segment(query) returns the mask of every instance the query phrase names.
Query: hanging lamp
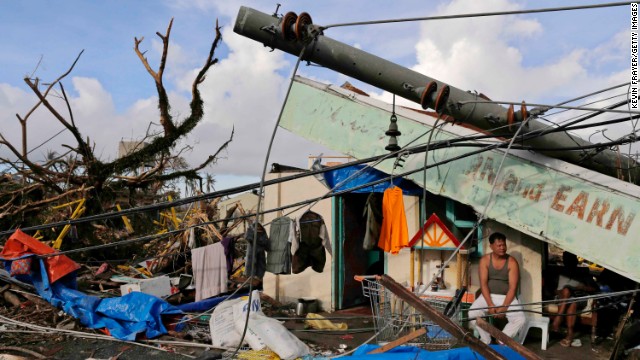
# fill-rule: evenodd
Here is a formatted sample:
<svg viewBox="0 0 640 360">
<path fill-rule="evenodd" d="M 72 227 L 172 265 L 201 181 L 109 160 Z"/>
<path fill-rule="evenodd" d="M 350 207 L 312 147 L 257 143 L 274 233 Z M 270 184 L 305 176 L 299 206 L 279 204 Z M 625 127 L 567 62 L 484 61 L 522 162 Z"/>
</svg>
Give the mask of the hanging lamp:
<svg viewBox="0 0 640 360">
<path fill-rule="evenodd" d="M 392 114 L 390 118 L 390 122 L 389 127 L 385 134 L 390 137 L 388 145 L 384 149 L 391 152 L 395 152 L 401 149 L 397 141 L 397 136 L 401 136 L 401 132 L 398 129 L 397 121 L 397 117 L 395 113 L 395 93 L 393 96 Z"/>
</svg>

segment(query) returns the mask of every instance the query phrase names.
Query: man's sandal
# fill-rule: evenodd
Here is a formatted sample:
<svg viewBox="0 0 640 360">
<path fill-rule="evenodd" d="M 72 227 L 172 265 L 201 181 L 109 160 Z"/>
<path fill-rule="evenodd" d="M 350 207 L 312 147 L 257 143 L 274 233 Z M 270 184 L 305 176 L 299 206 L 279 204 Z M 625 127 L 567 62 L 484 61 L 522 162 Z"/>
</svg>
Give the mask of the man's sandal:
<svg viewBox="0 0 640 360">
<path fill-rule="evenodd" d="M 571 339 L 565 338 L 560 341 L 560 345 L 564 347 L 571 347 L 572 345 L 573 340 Z"/>
<path fill-rule="evenodd" d="M 581 340 L 579 339 L 574 339 L 571 343 L 571 347 L 581 347 L 582 345 Z"/>
</svg>

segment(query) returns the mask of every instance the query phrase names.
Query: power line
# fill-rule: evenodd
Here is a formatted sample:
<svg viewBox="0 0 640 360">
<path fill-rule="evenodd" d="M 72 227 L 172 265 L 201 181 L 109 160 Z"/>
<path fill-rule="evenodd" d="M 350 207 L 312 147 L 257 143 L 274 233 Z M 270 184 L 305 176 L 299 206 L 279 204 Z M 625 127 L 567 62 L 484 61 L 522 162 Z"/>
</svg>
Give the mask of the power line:
<svg viewBox="0 0 640 360">
<path fill-rule="evenodd" d="M 224 190 L 185 198 L 173 201 L 137 207 L 109 213 L 98 214 L 85 217 L 74 220 L 70 220 L 44 225 L 23 228 L 23 231 L 40 230 L 50 227 L 55 227 L 92 221 L 97 221 L 140 212 L 159 210 L 165 209 L 174 206 L 178 206 L 200 201 L 238 193 L 254 189 L 260 185 L 255 183 Z M 310 176 L 359 164 L 382 160 L 387 157 L 398 155 L 399 153 L 408 151 L 411 153 L 423 152 L 428 149 L 418 146 L 408 149 L 404 148 L 398 151 L 382 156 L 375 156 L 335 166 L 329 169 L 310 171 L 303 174 L 298 174 L 287 177 L 266 181 L 263 185 L 271 185 L 304 177 Z M 554 132 L 568 130 L 567 125 L 556 127 L 551 126 L 543 131 L 537 130 L 524 134 L 520 140 L 524 140 Z M 458 137 L 456 139 L 444 140 L 447 145 L 466 140 L 476 140 L 484 138 L 507 137 L 511 135 L 491 134 L 493 135 L 479 135 Z M 625 85 L 625 83 L 600 90 L 559 103 L 558 105 L 564 104 L 584 98 Z M 598 113 L 585 116 L 572 122 L 574 124 L 585 120 L 596 115 Z M 15 230 L 8 230 L 0 233 L 1 236 L 10 234 Z M 496 131 L 507 126 L 499 126 L 489 131 Z M 588 126 L 598 126 L 598 123 L 593 123 Z M 630 116 L 630 121 L 638 116 Z M 405 147 L 415 141 L 417 138 L 405 146 Z"/>
<path fill-rule="evenodd" d="M 148 205 L 106 213 L 87 216 L 73 220 L 69 220 L 53 223 L 22 228 L 23 231 L 33 231 L 94 221 L 98 221 L 143 212 L 161 210 L 172 207 L 239 193 L 258 188 L 259 182 L 249 184 L 209 193 L 166 202 Z M 375 156 L 338 165 L 324 169 L 307 171 L 303 173 L 265 181 L 263 185 L 267 186 L 311 176 L 360 164 L 372 162 L 389 156 L 389 154 L 379 156 Z M 496 134 L 488 135 L 482 135 L 462 136 L 457 138 L 444 140 L 435 143 L 430 146 L 433 150 L 449 147 L 453 144 L 468 140 L 477 140 L 491 138 L 509 137 L 509 134 Z M 549 129 L 532 131 L 519 137 L 517 141 L 522 141 L 549 133 L 570 130 L 568 127 L 550 127 Z M 390 155 L 396 155 L 402 152 L 414 154 L 426 151 L 424 144 L 409 148 L 401 150 Z M 13 233 L 15 229 L 0 231 L 0 237 Z M 441 161 L 435 165 L 442 164 L 465 157 L 464 156 Z M 610 120 L 605 123 L 611 123 L 630 120 L 624 117 L 624 120 L 618 119 Z M 580 128 L 600 125 L 600 123 L 593 123 L 586 126 L 581 126 Z M 499 143 L 493 145 L 489 150 L 503 146 Z M 473 151 L 468 156 L 477 154 Z M 304 205 L 307 203 L 301 203 L 297 205 Z M 278 210 L 290 208 L 286 207 Z M 633 119 L 640 117 L 634 116 Z M 530 150 L 535 148 L 526 148 Z M 400 174 L 395 176 L 404 176 Z"/>
<path fill-rule="evenodd" d="M 447 15 L 420 17 L 403 18 L 380 20 L 367 21 L 343 23 L 334 24 L 318 27 L 322 30 L 338 27 L 355 26 L 379 24 L 422 21 L 443 20 L 469 18 L 485 17 L 507 15 L 513 15 L 537 13 L 593 9 L 600 8 L 624 6 L 637 2 L 635 1 L 631 1 L 627 2 L 620 2 L 572 6 L 547 8 L 531 9 L 507 11 L 502 11 L 475 13 Z"/>
<path fill-rule="evenodd" d="M 210 221 L 192 225 L 181 229 L 171 230 L 161 234 L 154 234 L 107 244 L 104 244 L 57 252 L 52 254 L 42 255 L 39 257 L 49 257 L 61 255 L 95 250 L 123 245 L 127 245 L 138 242 L 155 240 L 163 238 L 189 230 L 189 229 L 224 221 L 233 220 L 244 219 L 256 216 L 255 214 L 248 214 L 229 218 Z M 328 193 L 318 197 L 261 211 L 260 215 L 305 205 L 318 201 L 346 194 L 357 190 L 364 189 L 379 184 L 388 182 L 391 176 L 339 191 Z M 467 157 L 502 147 L 507 147 L 511 140 L 501 142 L 487 145 L 480 149 L 476 150 L 437 162 L 428 166 L 427 169 L 435 167 Z M 394 177 L 402 177 L 426 170 L 422 168 L 417 168 L 398 174 L 392 176 Z M 25 228 L 23 231 L 35 230 L 39 227 Z M 56 224 L 48 224 L 44 225 L 44 229 Z M 434 143 L 429 147 L 437 148 Z M 511 148 L 516 147 L 512 145 Z"/>
<path fill-rule="evenodd" d="M 43 142 L 39 145 L 27 152 L 27 156 L 28 155 L 34 151 L 41 147 L 68 129 L 64 128 Z"/>
<path fill-rule="evenodd" d="M 253 236 L 251 250 L 251 268 L 249 278 L 251 280 L 249 283 L 249 294 L 247 302 L 249 304 L 242 333 L 237 347 L 231 356 L 231 359 L 235 357 L 244 341 L 247 332 L 251 310 L 253 283 L 252 279 L 255 274 L 256 267 L 256 257 L 258 233 L 258 220 L 260 217 L 262 209 L 261 210 L 263 195 L 262 197 L 268 163 L 275 137 L 284 112 L 285 106 L 290 94 L 299 65 L 305 52 L 306 47 L 303 47 L 295 64 L 280 111 L 273 129 L 265 157 L 259 185 L 258 195 L 258 200 L 256 208 L 256 220 L 253 225 Z"/>
<path fill-rule="evenodd" d="M 601 102 L 614 99 L 620 97 L 627 96 L 627 94 L 625 93 L 618 93 L 620 94 L 613 95 L 606 98 L 596 100 L 583 104 L 584 105 L 592 105 Z M 570 109 L 563 109 L 556 112 L 551 113 L 547 113 L 546 116 L 553 116 L 572 110 Z M 626 100 L 625 103 L 627 103 Z"/>
<path fill-rule="evenodd" d="M 590 111 L 601 112 L 606 112 L 628 114 L 640 114 L 640 111 L 626 110 L 618 110 L 606 108 L 595 108 L 578 106 L 556 105 L 541 104 L 531 103 L 526 103 L 526 105 L 538 107 L 551 109 L 552 108 L 558 108 L 574 110 Z M 505 104 L 508 105 L 522 105 L 522 102 L 503 101 L 493 100 L 489 101 L 485 100 L 480 101 L 472 100 L 465 101 L 460 101 L 457 103 L 463 106 L 468 104 L 483 103 Z"/>
</svg>

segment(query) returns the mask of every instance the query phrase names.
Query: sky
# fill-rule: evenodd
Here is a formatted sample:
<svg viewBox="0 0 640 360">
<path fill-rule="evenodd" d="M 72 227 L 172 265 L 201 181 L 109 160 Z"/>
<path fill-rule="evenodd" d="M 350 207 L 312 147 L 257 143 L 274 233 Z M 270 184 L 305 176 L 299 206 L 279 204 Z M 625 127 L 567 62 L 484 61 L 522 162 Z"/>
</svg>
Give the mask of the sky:
<svg viewBox="0 0 640 360">
<path fill-rule="evenodd" d="M 212 68 L 200 89 L 205 102 L 205 115 L 201 123 L 181 144 L 193 147 L 184 157 L 192 165 L 198 165 L 224 142 L 235 128 L 234 140 L 216 163 L 204 171 L 215 176 L 217 190 L 258 181 L 271 135 L 297 58 L 277 50 L 272 52 L 257 42 L 233 33 L 233 26 L 240 6 L 246 6 L 271 14 L 276 10 L 276 3 L 253 0 L 157 0 L 63 1 L 25 0 L 0 2 L 0 49 L 0 133 L 9 141 L 20 145 L 20 129 L 16 114 L 25 115 L 37 101 L 23 79 L 38 77 L 42 83 L 53 81 L 68 69 L 80 52 L 84 50 L 75 68 L 63 81 L 72 106 L 75 121 L 82 134 L 90 139 L 98 156 L 105 161 L 116 157 L 119 140 L 139 140 L 147 130 L 158 131 L 157 95 L 154 83 L 133 50 L 135 37 L 144 39 L 141 45 L 153 68 L 157 68 L 162 46 L 156 32 L 164 33 L 170 20 L 174 19 L 164 83 L 169 93 L 173 117 L 180 119 L 187 115 L 192 80 L 204 62 L 214 37 L 216 18 L 222 27 L 223 42 L 216 52 L 220 62 Z M 549 104 L 629 81 L 630 6 L 609 8 L 523 15 L 334 28 L 326 30 L 325 35 L 465 90 L 482 92 L 493 99 Z M 427 1 L 417 0 L 394 1 L 362 0 L 341 1 L 280 0 L 279 13 L 306 12 L 320 25 L 369 20 L 539 8 L 598 3 L 594 1 L 452 0 Z M 308 155 L 340 155 L 279 128 L 269 161 L 306 168 Z M 38 109 L 28 121 L 28 149 L 34 149 L 64 128 L 44 109 Z M 379 99 L 391 102 L 390 94 L 328 69 L 302 65 L 297 74 L 322 82 L 340 85 L 348 81 Z M 30 153 L 31 160 L 41 160 L 48 149 L 64 153 L 62 145 L 74 143 L 66 131 Z M 631 131 L 629 124 L 607 129 L 606 135 L 613 138 Z M 601 141 L 602 134 L 589 129 L 579 135 Z M 555 116 L 556 122 L 571 117 L 570 111 Z M 625 94 L 626 87 L 599 97 Z M 0 146 L 0 156 L 9 156 L 6 147 Z M 417 106 L 400 100 L 403 105 Z"/>
</svg>

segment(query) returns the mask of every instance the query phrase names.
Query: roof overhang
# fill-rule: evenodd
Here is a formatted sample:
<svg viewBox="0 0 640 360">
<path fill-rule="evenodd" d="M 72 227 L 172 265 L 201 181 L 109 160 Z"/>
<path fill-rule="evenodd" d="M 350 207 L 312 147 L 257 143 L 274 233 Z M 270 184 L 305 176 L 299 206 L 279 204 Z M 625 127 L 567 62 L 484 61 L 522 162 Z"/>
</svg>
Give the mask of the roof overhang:
<svg viewBox="0 0 640 360">
<path fill-rule="evenodd" d="M 640 281 L 640 219 L 636 216 L 640 209 L 640 187 L 566 162 L 528 151 L 512 150 L 505 156 L 505 150 L 496 149 L 464 157 L 478 148 L 448 147 L 428 152 L 427 164 L 443 163 L 426 171 L 426 183 L 422 170 L 406 177 L 425 187 L 429 192 L 450 198 L 473 207 L 479 213 L 486 212 L 486 216 L 536 238 L 551 243 L 604 266 L 636 281 Z M 392 109 L 392 105 L 340 88 L 297 77 L 286 104 L 280 126 L 305 138 L 359 159 L 388 153 L 385 149 L 388 139 L 385 135 Z M 428 133 L 436 124 L 436 118 L 422 112 L 396 107 L 399 128 L 402 133 L 398 140 L 400 147 L 419 137 L 414 145 L 427 143 Z M 435 142 L 479 133 L 456 125 L 448 124 L 434 131 L 431 141 Z M 424 168 L 425 160 L 424 154 L 414 154 L 406 160 L 401 171 Z M 379 164 L 376 168 L 391 174 L 394 158 Z M 496 177 L 497 183 L 489 205 L 488 201 Z M 498 174 L 498 169 L 504 157 L 504 162 Z"/>
</svg>

